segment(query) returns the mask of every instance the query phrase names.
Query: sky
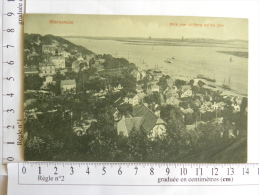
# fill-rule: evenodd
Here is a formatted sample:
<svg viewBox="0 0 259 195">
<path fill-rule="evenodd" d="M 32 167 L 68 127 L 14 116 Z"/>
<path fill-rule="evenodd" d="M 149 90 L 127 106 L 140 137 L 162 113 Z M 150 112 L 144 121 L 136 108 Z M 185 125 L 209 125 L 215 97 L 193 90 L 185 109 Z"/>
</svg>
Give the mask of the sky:
<svg viewBox="0 0 259 195">
<path fill-rule="evenodd" d="M 83 36 L 106 37 L 141 37 L 164 38 L 189 38 L 205 38 L 226 40 L 231 39 L 235 39 L 248 40 L 248 20 L 241 18 L 220 18 L 198 17 L 168 16 L 133 16 L 111 15 L 80 15 L 44 14 L 27 14 L 25 17 L 25 25 L 24 27 L 25 33 L 50 34 L 61 36 Z M 50 24 L 50 20 L 61 21 L 73 21 L 73 24 Z"/>
</svg>

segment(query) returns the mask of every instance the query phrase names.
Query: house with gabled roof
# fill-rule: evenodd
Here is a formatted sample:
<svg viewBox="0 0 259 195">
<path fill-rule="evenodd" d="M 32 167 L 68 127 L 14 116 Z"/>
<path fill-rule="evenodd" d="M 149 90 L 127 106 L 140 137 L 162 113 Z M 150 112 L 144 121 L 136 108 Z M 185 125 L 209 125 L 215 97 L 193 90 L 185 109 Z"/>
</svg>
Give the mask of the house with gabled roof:
<svg viewBox="0 0 259 195">
<path fill-rule="evenodd" d="M 127 95 L 124 99 L 125 103 L 128 103 L 134 106 L 138 105 L 142 103 L 145 96 L 146 96 L 145 93 L 141 92 L 143 93 L 133 94 L 131 94 Z"/>
<path fill-rule="evenodd" d="M 77 72 L 81 71 L 80 70 L 80 63 L 82 62 L 75 60 L 76 61 L 72 62 L 72 69 L 71 67 L 72 71 Z"/>
<path fill-rule="evenodd" d="M 156 92 L 160 92 L 160 87 L 154 82 L 150 83 L 148 85 L 148 90 L 152 93 Z"/>
<path fill-rule="evenodd" d="M 56 66 L 52 63 L 48 62 L 42 62 L 44 63 L 39 63 L 39 72 L 40 70 L 39 75 L 40 77 L 54 75 L 56 74 L 55 67 Z"/>
<path fill-rule="evenodd" d="M 65 51 L 61 51 L 60 54 L 62 56 L 66 58 L 68 58 L 71 54 L 69 52 Z"/>
<path fill-rule="evenodd" d="M 143 104 L 138 106 L 133 106 L 133 112 L 131 113 L 132 117 L 140 117 L 144 118 L 142 119 L 143 121 L 140 127 L 141 127 L 141 130 L 143 130 L 151 140 L 152 140 L 158 137 L 158 138 L 162 138 L 167 135 L 166 130 L 166 123 L 159 117 L 147 107 Z"/>
<path fill-rule="evenodd" d="M 139 93 L 143 92 L 144 90 L 143 91 L 142 85 L 137 85 L 136 87 L 136 91 Z"/>
<path fill-rule="evenodd" d="M 130 133 L 133 129 L 138 130 L 140 129 L 143 122 L 143 117 L 133 117 L 127 118 L 123 117 L 117 124 L 117 131 L 118 135 L 121 134 L 127 137 L 128 137 Z"/>
<path fill-rule="evenodd" d="M 159 81 L 159 80 L 162 76 L 162 71 L 158 70 L 154 70 L 153 73 L 153 77 L 155 81 Z"/>
<path fill-rule="evenodd" d="M 192 95 L 192 90 L 190 85 L 183 85 L 181 88 L 181 98 L 187 97 L 191 97 Z"/>
<path fill-rule="evenodd" d="M 66 92 L 75 93 L 76 89 L 76 81 L 74 80 L 61 80 L 60 86 L 61 90 L 61 93 L 64 94 Z"/>
<path fill-rule="evenodd" d="M 134 69 L 131 73 L 136 80 L 136 81 L 140 81 L 141 79 L 141 73 L 136 69 Z"/>
<path fill-rule="evenodd" d="M 47 53 L 45 54 L 49 53 L 50 54 L 55 55 L 58 48 L 54 45 L 43 45 L 42 48 L 42 53 Z"/>
<path fill-rule="evenodd" d="M 61 69 L 65 68 L 65 57 L 61 56 L 51 56 L 49 60 L 50 60 L 50 62 L 54 64 L 56 68 L 57 69 Z"/>
</svg>

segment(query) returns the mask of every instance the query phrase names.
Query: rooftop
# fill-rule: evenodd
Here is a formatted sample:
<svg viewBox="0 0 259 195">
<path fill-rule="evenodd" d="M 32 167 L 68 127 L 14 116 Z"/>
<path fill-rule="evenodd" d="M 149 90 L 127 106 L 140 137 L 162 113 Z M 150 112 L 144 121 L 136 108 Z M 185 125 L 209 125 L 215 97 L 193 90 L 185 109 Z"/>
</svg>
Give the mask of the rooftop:
<svg viewBox="0 0 259 195">
<path fill-rule="evenodd" d="M 66 58 L 62 56 L 50 56 L 50 60 L 64 59 Z"/>
<path fill-rule="evenodd" d="M 133 117 L 129 118 L 123 118 L 123 119 L 119 121 L 117 130 L 118 128 L 118 133 L 123 132 L 124 135 L 129 135 L 130 132 L 134 129 L 139 129 L 141 126 L 143 122 L 143 117 Z"/>
<path fill-rule="evenodd" d="M 76 84 L 75 80 L 62 80 L 61 83 L 61 87 L 65 85 L 76 85 Z"/>
<path fill-rule="evenodd" d="M 143 117 L 143 122 L 141 126 L 143 129 L 147 134 L 158 124 L 165 124 L 165 123 L 162 119 L 158 117 L 149 109 L 144 105 L 143 104 L 139 106 L 134 106 L 133 109 L 132 116 L 135 117 Z"/>
</svg>

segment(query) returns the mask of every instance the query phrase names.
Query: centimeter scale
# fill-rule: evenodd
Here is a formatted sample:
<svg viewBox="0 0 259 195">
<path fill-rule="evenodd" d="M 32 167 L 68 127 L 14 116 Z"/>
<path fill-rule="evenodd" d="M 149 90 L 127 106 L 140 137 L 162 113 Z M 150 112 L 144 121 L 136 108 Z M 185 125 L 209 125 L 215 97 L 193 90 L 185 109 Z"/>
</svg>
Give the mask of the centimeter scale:
<svg viewBox="0 0 259 195">
<path fill-rule="evenodd" d="M 15 163 L 9 166 L 11 167 L 15 167 L 19 185 L 29 185 L 33 184 L 42 185 L 94 185 L 135 186 L 184 185 L 216 185 L 220 186 L 229 185 L 255 185 L 259 186 L 259 164 L 192 164 L 186 163 L 182 164 L 176 163 L 94 163 L 76 162 L 72 163 L 66 162 L 25 162 L 23 163 Z"/>
<path fill-rule="evenodd" d="M 11 194 L 53 194 L 82 194 L 86 192 L 90 194 L 135 194 L 144 194 L 203 194 L 226 194 L 230 193 L 241 194 L 246 192 L 253 195 L 259 193 L 259 164 L 184 164 L 162 163 L 106 163 L 52 162 L 26 162 L 22 163 L 8 163 L 8 191 Z"/>
<path fill-rule="evenodd" d="M 2 78 L 1 81 L 1 115 L 0 119 L 1 121 L 0 143 L 1 157 L 0 174 L 2 175 L 6 174 L 6 164 L 9 162 L 18 162 L 22 160 L 23 136 L 23 126 L 22 107 L 23 103 L 22 88 L 22 62 L 23 42 L 22 44 L 23 28 L 23 16 L 25 4 L 23 0 L 1 0 L 1 18 L 2 20 L 1 25 L 2 29 L 1 34 L 1 59 L 2 63 L 1 74 Z"/>
</svg>

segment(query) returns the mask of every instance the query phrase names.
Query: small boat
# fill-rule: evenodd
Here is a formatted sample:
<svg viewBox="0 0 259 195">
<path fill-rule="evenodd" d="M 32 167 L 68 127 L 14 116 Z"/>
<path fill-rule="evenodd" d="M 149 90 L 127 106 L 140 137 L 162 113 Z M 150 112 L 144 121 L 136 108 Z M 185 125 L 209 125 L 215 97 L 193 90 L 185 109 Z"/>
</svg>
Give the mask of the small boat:
<svg viewBox="0 0 259 195">
<path fill-rule="evenodd" d="M 233 62 L 233 60 L 231 56 L 229 60 L 231 62 Z"/>
<path fill-rule="evenodd" d="M 229 77 L 229 84 L 227 84 L 229 85 L 225 84 L 225 78 L 223 83 L 222 85 L 222 88 L 229 90 L 231 89 L 230 86 L 230 75 Z"/>
<path fill-rule="evenodd" d="M 222 88 L 229 90 L 231 89 L 230 86 L 223 84 L 222 83 Z"/>
<path fill-rule="evenodd" d="M 214 79 L 206 76 L 204 75 L 199 74 L 198 76 L 197 74 L 197 78 L 205 79 L 206 80 L 212 82 L 216 82 L 216 81 L 215 77 Z"/>
</svg>

